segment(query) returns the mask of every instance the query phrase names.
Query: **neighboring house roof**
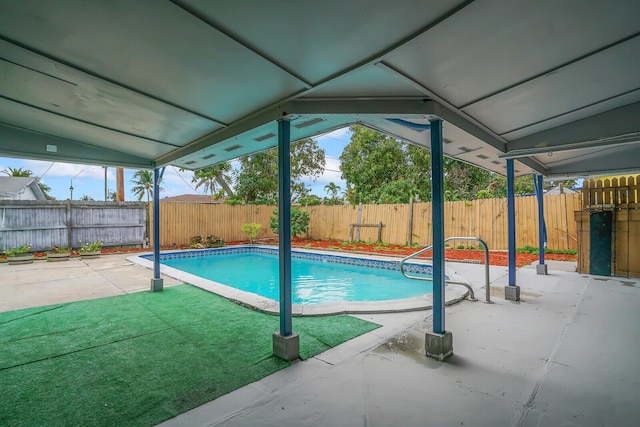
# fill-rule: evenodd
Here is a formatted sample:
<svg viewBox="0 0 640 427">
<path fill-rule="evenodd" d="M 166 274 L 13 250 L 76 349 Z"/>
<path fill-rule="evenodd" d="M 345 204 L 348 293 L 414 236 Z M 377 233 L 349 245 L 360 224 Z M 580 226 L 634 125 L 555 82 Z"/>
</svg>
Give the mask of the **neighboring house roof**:
<svg viewBox="0 0 640 427">
<path fill-rule="evenodd" d="M 547 191 L 545 194 L 551 194 L 549 195 L 560 194 L 571 194 L 575 193 L 575 191 L 571 189 L 564 187 L 562 187 L 559 185 Z"/>
<path fill-rule="evenodd" d="M 35 177 L 14 177 L 8 176 L 6 177 L 0 177 L 0 199 L 11 200 L 46 200 L 46 197 L 39 186 Z"/>
<path fill-rule="evenodd" d="M 199 203 L 222 203 L 223 199 L 216 200 L 214 201 L 210 195 L 187 194 L 177 196 L 161 198 L 161 202 L 178 202 Z"/>
</svg>

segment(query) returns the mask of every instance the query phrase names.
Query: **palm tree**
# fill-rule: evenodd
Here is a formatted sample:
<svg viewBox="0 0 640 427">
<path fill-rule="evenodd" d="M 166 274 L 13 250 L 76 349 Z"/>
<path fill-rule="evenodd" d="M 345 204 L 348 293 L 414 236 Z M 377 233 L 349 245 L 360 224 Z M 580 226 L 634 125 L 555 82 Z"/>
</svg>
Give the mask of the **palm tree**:
<svg viewBox="0 0 640 427">
<path fill-rule="evenodd" d="M 233 197 L 234 194 L 227 182 L 229 179 L 228 173 L 231 169 L 231 164 L 227 162 L 221 164 L 208 167 L 195 171 L 191 182 L 196 183 L 195 190 L 202 186 L 204 189 L 205 193 L 210 193 L 212 197 L 216 194 L 218 185 L 221 187 L 223 192 L 227 193 L 227 195 Z"/>
<path fill-rule="evenodd" d="M 7 167 L 0 172 L 8 176 L 17 177 L 33 177 L 34 175 L 32 171 L 28 169 L 16 168 L 11 167 Z M 47 200 L 51 200 L 56 199 L 47 193 L 52 189 L 41 181 L 39 177 L 35 177 L 36 182 L 39 187 Z"/>
<path fill-rule="evenodd" d="M 135 186 L 131 190 L 133 194 L 137 197 L 138 201 L 141 201 L 146 193 L 147 203 L 150 203 L 150 199 L 153 195 L 153 176 L 151 170 L 139 170 L 133 175 L 133 179 L 131 181 Z M 161 187 L 159 191 L 162 191 Z"/>
</svg>

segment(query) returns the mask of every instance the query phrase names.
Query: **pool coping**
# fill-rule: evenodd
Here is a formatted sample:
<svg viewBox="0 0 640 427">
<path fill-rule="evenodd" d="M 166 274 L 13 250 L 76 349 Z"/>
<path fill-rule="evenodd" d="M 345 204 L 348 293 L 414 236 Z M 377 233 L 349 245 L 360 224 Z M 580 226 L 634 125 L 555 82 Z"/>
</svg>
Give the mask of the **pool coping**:
<svg viewBox="0 0 640 427">
<path fill-rule="evenodd" d="M 320 304 L 292 304 L 292 312 L 294 316 L 320 316 L 344 314 L 363 314 L 404 312 L 426 310 L 433 308 L 432 294 L 426 294 L 419 297 L 392 300 L 357 302 L 350 301 Z M 161 273 L 168 276 L 213 293 L 238 304 L 258 311 L 274 315 L 279 315 L 279 302 L 253 293 L 244 291 L 161 264 Z M 360 259 L 367 259 L 398 262 L 398 258 L 376 255 L 351 254 L 343 252 L 295 248 L 295 252 L 315 254 L 326 256 L 330 255 Z M 445 304 L 449 305 L 464 300 L 468 294 L 468 290 L 460 286 L 445 286 Z M 128 257 L 127 260 L 149 269 L 153 269 L 153 261 L 145 258 L 150 252 Z M 209 250 L 197 249 L 162 251 L 163 255 L 179 252 L 204 252 Z M 452 280 L 466 280 L 450 269 L 445 272 Z M 273 246 L 253 245 L 240 245 L 245 248 L 265 248 L 274 249 Z M 421 260 L 411 261 L 418 264 L 431 265 Z"/>
</svg>

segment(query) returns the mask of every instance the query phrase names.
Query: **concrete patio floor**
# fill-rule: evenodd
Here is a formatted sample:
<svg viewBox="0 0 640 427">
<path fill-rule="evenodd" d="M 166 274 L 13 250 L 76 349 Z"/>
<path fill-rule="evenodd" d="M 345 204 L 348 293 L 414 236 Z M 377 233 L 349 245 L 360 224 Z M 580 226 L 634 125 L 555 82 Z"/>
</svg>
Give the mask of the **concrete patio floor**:
<svg viewBox="0 0 640 427">
<path fill-rule="evenodd" d="M 37 260 L 30 264 L 18 265 L 0 264 L 0 312 L 47 305 L 98 298 L 148 290 L 152 274 L 146 269 L 135 265 L 126 259 L 130 254 L 101 255 L 94 259 L 74 257 L 67 261 L 51 262 L 44 260 Z M 182 282 L 163 276 L 165 286 L 171 286 Z"/>
<path fill-rule="evenodd" d="M 517 303 L 504 300 L 505 268 L 491 267 L 493 304 L 465 301 L 446 308 L 446 328 L 454 333 L 454 355 L 444 363 L 424 357 L 424 333 L 431 327 L 431 311 L 357 316 L 381 324 L 381 328 L 279 372 L 165 422 L 161 426 L 550 426 L 636 426 L 640 417 L 640 364 L 636 361 L 640 350 L 640 280 L 589 276 L 575 273 L 575 263 L 549 262 L 549 276 L 537 276 L 533 265 L 519 269 L 517 275 L 523 300 Z M 111 255 L 92 260 L 75 259 L 60 263 L 37 262 L 21 266 L 0 265 L 0 311 L 142 291 L 148 289 L 151 272 L 126 260 L 127 255 Z M 478 298 L 484 299 L 483 265 L 454 264 L 456 271 L 472 282 Z M 169 286 L 178 282 L 165 277 L 165 285 Z"/>
<path fill-rule="evenodd" d="M 379 329 L 277 373 L 163 423 L 161 427 L 188 426 L 553 426 L 636 426 L 640 417 L 640 365 L 637 360 L 640 349 L 640 280 L 594 277 L 575 273 L 575 263 L 551 263 L 549 276 L 537 276 L 533 265 L 520 269 L 517 275 L 522 291 L 522 301 L 515 303 L 504 300 L 505 269 L 492 268 L 494 305 L 466 301 L 446 308 L 447 329 L 454 333 L 454 355 L 444 363 L 424 357 L 424 333 L 431 327 L 431 312 L 422 312 L 357 316 L 385 325 Z M 455 267 L 462 276 L 473 278 L 482 277 L 482 266 L 460 265 Z"/>
</svg>

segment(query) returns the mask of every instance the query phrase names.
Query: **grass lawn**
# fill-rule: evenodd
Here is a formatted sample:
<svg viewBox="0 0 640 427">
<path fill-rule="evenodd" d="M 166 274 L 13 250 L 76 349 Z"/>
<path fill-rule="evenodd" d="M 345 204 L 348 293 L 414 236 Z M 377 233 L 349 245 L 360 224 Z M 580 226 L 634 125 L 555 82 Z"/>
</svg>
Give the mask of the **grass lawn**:
<svg viewBox="0 0 640 427">
<path fill-rule="evenodd" d="M 0 313 L 0 425 L 149 426 L 175 416 L 288 366 L 287 362 L 273 356 L 271 335 L 279 329 L 278 318 L 239 306 L 215 295 L 188 285 L 181 285 L 156 293 L 148 292 Z M 301 335 L 301 358 L 309 358 L 327 349 L 378 327 L 378 325 L 347 316 L 294 318 L 294 331 Z"/>
</svg>

